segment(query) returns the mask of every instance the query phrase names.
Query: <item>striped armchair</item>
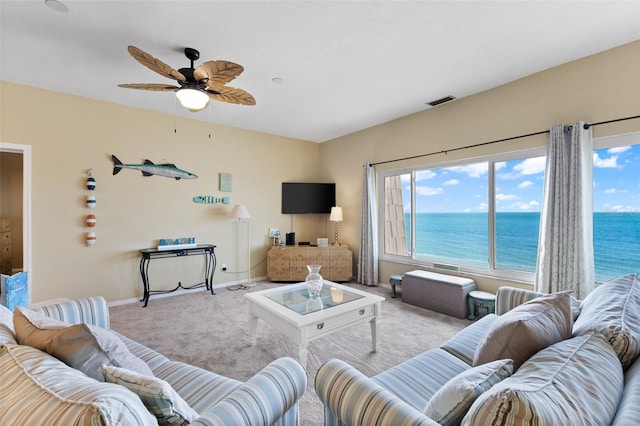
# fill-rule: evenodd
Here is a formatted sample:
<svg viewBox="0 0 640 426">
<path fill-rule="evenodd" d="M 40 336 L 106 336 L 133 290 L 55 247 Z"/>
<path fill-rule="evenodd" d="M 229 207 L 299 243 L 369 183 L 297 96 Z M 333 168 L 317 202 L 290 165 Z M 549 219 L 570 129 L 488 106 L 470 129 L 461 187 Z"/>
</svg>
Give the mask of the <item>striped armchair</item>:
<svg viewBox="0 0 640 426">
<path fill-rule="evenodd" d="M 298 362 L 290 358 L 281 358 L 272 362 L 245 383 L 184 363 L 170 360 L 157 352 L 114 331 L 124 343 L 132 354 L 145 361 L 156 377 L 168 382 L 177 393 L 200 417 L 190 423 L 197 425 L 298 425 L 298 401 L 306 389 L 307 383 L 306 373 Z M 109 309 L 103 297 L 91 297 L 78 300 L 65 301 L 31 309 L 47 316 L 71 324 L 86 323 L 109 329 Z M 0 337 L 0 353 L 3 348 L 10 352 L 23 345 L 17 345 L 11 322 L 11 312 L 0 305 Z M 11 412 L 20 417 L 22 411 L 19 404 L 14 407 L 5 406 L 0 397 L 0 423 L 13 418 Z M 101 424 L 116 424 L 107 412 L 90 414 L 98 417 Z M 49 356 L 52 366 L 49 375 L 54 374 L 54 368 L 74 370 Z M 12 361 L 16 356 L 5 356 L 0 357 Z M 67 413 L 63 423 L 71 424 Z M 96 381 L 96 385 L 115 386 Z M 0 393 L 4 393 L 2 388 L 9 383 L 0 384 Z M 139 406 L 140 401 L 133 395 Z M 74 387 L 73 381 L 68 387 Z"/>
</svg>

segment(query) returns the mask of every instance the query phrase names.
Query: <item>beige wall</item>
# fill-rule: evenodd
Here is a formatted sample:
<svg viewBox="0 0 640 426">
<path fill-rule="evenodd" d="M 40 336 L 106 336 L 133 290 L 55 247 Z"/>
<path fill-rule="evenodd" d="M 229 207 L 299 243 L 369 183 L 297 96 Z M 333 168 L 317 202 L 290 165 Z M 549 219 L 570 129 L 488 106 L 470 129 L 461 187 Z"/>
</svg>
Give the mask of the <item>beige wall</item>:
<svg viewBox="0 0 640 426">
<path fill-rule="evenodd" d="M 266 276 L 266 254 L 270 241 L 267 237 L 269 227 L 279 228 L 283 234 L 292 230 L 291 216 L 280 214 L 281 182 L 324 180 L 319 163 L 319 144 L 312 143 L 211 124 L 3 82 L 1 87 L 0 120 L 0 141 L 32 146 L 32 302 L 58 297 L 76 297 L 99 294 L 111 301 L 139 297 L 141 293 L 138 249 L 156 246 L 158 238 L 195 236 L 198 242 L 215 244 L 219 264 L 226 263 L 230 271 L 237 271 L 246 266 L 246 238 L 238 245 L 237 222 L 226 217 L 235 203 L 246 204 L 251 214 L 251 253 L 254 277 Z M 199 281 L 203 261 L 198 257 L 155 261 L 151 265 L 151 280 L 155 287 L 173 287 L 180 280 L 186 285 Z M 138 171 L 124 170 L 113 177 L 112 153 L 125 163 L 140 163 L 145 159 L 160 163 L 170 162 L 199 176 L 196 180 L 176 180 L 159 176 L 143 177 Z M 295 216 L 292 227 L 299 239 L 312 239 L 325 235 L 326 215 Z M 85 245 L 85 216 L 90 213 L 96 214 L 97 244 L 90 248 Z M 85 186 L 88 168 L 93 169 L 97 185 L 94 192 L 98 203 L 90 212 L 85 202 L 88 191 Z M 191 200 L 198 195 L 230 196 L 231 204 L 196 204 Z M 218 174 L 222 172 L 233 174 L 233 192 L 221 193 L 218 189 Z M 242 280 L 247 274 L 224 273 L 218 269 L 214 278 L 216 284 Z"/>
<path fill-rule="evenodd" d="M 497 88 L 321 144 L 311 143 L 210 124 L 2 82 L 0 89 L 0 141 L 33 146 L 33 300 L 101 294 L 111 301 L 137 297 L 141 294 L 137 249 L 153 246 L 158 238 L 169 236 L 196 236 L 199 242 L 216 243 L 219 263 L 227 263 L 232 271 L 241 262 L 243 249 L 237 245 L 236 224 L 226 217 L 234 203 L 245 203 L 251 212 L 251 251 L 254 277 L 266 275 L 267 228 L 276 226 L 283 233 L 295 230 L 297 240 L 312 240 L 325 234 L 332 238 L 334 228 L 323 215 L 292 216 L 280 214 L 280 182 L 302 180 L 335 181 L 337 185 L 337 204 L 343 206 L 345 221 L 340 224 L 340 240 L 358 253 L 359 247 L 362 165 L 366 162 L 376 162 L 439 151 L 544 130 L 556 122 L 572 123 L 578 120 L 595 122 L 640 114 L 640 41 L 620 47 L 518 80 Z M 147 158 L 155 162 L 171 162 L 200 176 L 197 180 L 176 181 L 156 176 L 145 178 L 128 169 L 113 177 L 110 155 L 115 154 L 124 162 L 138 163 Z M 541 136 L 376 167 L 378 171 L 422 163 L 436 162 L 545 145 L 545 137 Z M 151 277 L 153 283 L 188 281 L 199 266 L 195 260 L 181 259 L 177 261 L 158 261 Z M 84 185 L 88 168 L 93 168 L 96 180 L 97 245 L 88 249 L 84 243 L 87 190 Z M 194 196 L 208 194 L 219 196 L 217 175 L 221 172 L 233 173 L 231 205 L 202 205 L 191 202 Z M 595 137 L 640 130 L 640 119 L 594 128 Z M 416 268 L 410 265 L 380 262 L 380 281 L 388 282 L 388 275 Z M 242 279 L 243 275 L 216 272 L 216 284 Z M 501 282 L 475 276 L 482 289 L 494 290 Z"/>
<path fill-rule="evenodd" d="M 538 73 L 491 90 L 374 127 L 322 144 L 321 149 L 322 164 L 337 183 L 337 203 L 343 205 L 345 222 L 342 226 L 341 240 L 349 243 L 357 254 L 359 248 L 362 166 L 365 162 L 380 162 L 461 147 L 544 130 L 559 122 L 570 124 L 579 120 L 597 122 L 640 114 L 640 42 L 635 42 Z M 377 166 L 377 171 L 401 168 L 416 164 L 427 164 L 545 145 L 546 136 L 538 136 L 466 150 Z M 640 120 L 631 120 L 621 123 L 594 127 L 594 137 L 640 131 Z M 379 278 L 381 282 L 388 282 L 389 275 L 415 269 L 412 265 L 381 262 Z M 482 289 L 494 290 L 502 283 L 482 277 L 474 277 Z M 473 70 L 469 70 L 469 78 L 473 79 Z"/>
</svg>

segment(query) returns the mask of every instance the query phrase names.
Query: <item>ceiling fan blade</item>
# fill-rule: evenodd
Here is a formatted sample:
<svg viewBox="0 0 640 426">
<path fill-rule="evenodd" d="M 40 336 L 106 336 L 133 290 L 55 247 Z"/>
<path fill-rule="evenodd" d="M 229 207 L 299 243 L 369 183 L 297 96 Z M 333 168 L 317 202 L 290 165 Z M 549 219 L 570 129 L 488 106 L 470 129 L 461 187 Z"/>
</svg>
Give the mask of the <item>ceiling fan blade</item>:
<svg viewBox="0 0 640 426">
<path fill-rule="evenodd" d="M 231 81 L 243 72 L 244 68 L 240 65 L 229 61 L 218 60 L 216 61 L 209 61 L 202 64 L 194 70 L 194 78 L 198 81 L 207 80 L 207 86 L 215 90 L 217 86 L 221 86 Z"/>
<path fill-rule="evenodd" d="M 185 81 L 186 77 L 181 73 L 158 59 L 138 48 L 134 46 L 128 46 L 128 52 L 141 64 L 163 76 L 179 81 Z"/>
<path fill-rule="evenodd" d="M 177 91 L 181 87 L 164 84 L 158 84 L 142 83 L 140 84 L 119 84 L 118 87 L 135 89 L 155 91 Z"/>
<path fill-rule="evenodd" d="M 248 105 L 255 105 L 256 102 L 252 95 L 245 91 L 241 89 L 230 87 L 224 86 L 220 86 L 213 89 L 208 89 L 204 91 L 213 99 L 224 102 L 237 104 Z"/>
</svg>

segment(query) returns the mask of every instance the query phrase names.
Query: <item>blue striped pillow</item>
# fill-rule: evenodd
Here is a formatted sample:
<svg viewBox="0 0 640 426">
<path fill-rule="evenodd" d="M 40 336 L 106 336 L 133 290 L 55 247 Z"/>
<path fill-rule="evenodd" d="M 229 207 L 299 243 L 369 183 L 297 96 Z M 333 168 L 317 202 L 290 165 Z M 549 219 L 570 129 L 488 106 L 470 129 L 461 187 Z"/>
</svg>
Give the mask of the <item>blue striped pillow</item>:
<svg viewBox="0 0 640 426">
<path fill-rule="evenodd" d="M 540 351 L 523 364 L 512 376 L 497 384 L 478 398 L 463 419 L 462 424 L 475 426 L 507 424 L 554 425 L 610 425 L 615 414 L 622 395 L 624 384 L 622 368 L 614 351 L 604 338 L 598 334 L 588 334 L 559 342 Z"/>
<path fill-rule="evenodd" d="M 424 411 L 426 415 L 440 424 L 449 426 L 458 425 L 473 403 L 481 394 L 488 390 L 496 384 L 510 376 L 513 372 L 513 361 L 509 359 L 503 359 L 474 367 L 455 376 L 433 395 L 429 401 Z"/>
<path fill-rule="evenodd" d="M 625 369 L 631 365 L 640 353 L 640 282 L 636 274 L 628 274 L 603 284 L 590 293 L 582 302 L 580 306 L 580 314 L 573 326 L 573 336 L 595 332 L 604 335 L 613 348 Z"/>
<path fill-rule="evenodd" d="M 174 425 L 179 426 L 190 423 L 196 420 L 199 416 L 167 382 L 156 377 L 145 376 L 126 369 L 112 366 L 103 365 L 101 369 L 107 382 L 121 385 L 138 395 L 147 409 L 157 418 L 160 425 Z"/>
</svg>

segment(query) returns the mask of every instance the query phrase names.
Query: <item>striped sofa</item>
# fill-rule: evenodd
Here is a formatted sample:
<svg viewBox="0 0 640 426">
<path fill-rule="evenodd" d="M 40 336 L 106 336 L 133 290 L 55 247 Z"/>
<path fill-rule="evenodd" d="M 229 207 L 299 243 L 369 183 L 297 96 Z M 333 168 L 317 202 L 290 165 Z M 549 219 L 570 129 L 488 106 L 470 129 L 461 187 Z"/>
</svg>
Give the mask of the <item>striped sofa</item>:
<svg viewBox="0 0 640 426">
<path fill-rule="evenodd" d="M 154 416 L 152 408 L 163 410 L 176 408 L 172 406 L 150 407 L 143 398 L 116 382 L 102 382 L 88 376 L 42 351 L 26 345 L 19 345 L 14 328 L 14 314 L 0 304 L 0 424 L 95 425 L 187 424 L 180 419 Z M 191 424 L 202 425 L 298 425 L 298 400 L 306 389 L 306 373 L 298 362 L 290 358 L 277 359 L 268 365 L 245 383 L 184 363 L 170 360 L 157 352 L 113 331 L 133 355 L 144 361 L 156 377 L 168 383 L 193 413 Z M 103 297 L 93 297 L 72 301 L 66 301 L 29 310 L 71 324 L 91 324 L 109 330 L 109 309 Z"/>
<path fill-rule="evenodd" d="M 497 291 L 496 314 L 490 314 L 475 322 L 438 348 L 427 351 L 370 378 L 339 359 L 331 359 L 320 367 L 315 378 L 315 389 L 325 408 L 325 425 L 532 425 L 640 425 L 640 361 L 636 361 L 640 352 L 640 282 L 637 275 L 631 274 L 602 285 L 583 300 L 566 303 L 569 324 L 568 337 L 535 352 L 519 366 L 513 366 L 511 358 L 474 367 L 474 358 L 500 321 L 544 299 L 561 299 L 560 293 L 548 295 L 510 287 L 502 287 Z M 519 329 L 510 336 L 517 341 Z"/>
</svg>

